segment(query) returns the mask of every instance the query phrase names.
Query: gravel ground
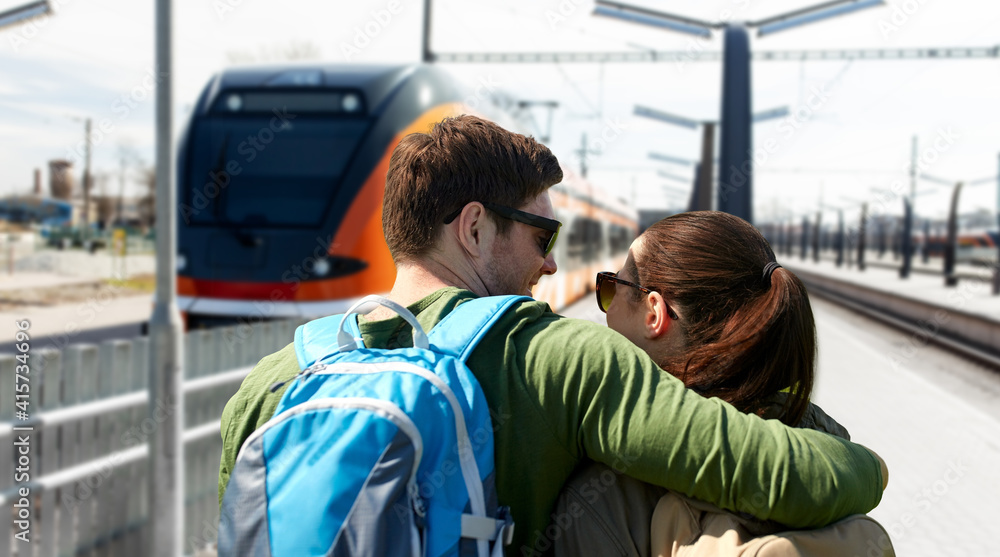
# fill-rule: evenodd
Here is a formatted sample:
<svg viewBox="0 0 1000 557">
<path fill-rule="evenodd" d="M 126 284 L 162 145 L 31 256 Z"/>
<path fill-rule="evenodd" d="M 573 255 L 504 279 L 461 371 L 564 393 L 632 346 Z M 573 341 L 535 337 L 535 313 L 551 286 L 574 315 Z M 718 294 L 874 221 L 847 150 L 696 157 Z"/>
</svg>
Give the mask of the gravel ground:
<svg viewBox="0 0 1000 557">
<path fill-rule="evenodd" d="M 155 254 L 137 254 L 120 257 L 114 257 L 104 249 L 93 254 L 80 250 L 70 250 L 66 251 L 47 249 L 18 258 L 15 265 L 15 272 L 35 272 L 52 273 L 64 276 L 107 278 L 140 274 L 153 274 L 155 270 Z"/>
<path fill-rule="evenodd" d="M 20 310 L 28 310 L 39 307 L 47 307 L 78 303 L 100 296 L 113 295 L 117 297 L 151 293 L 154 280 L 153 275 L 143 275 L 123 281 L 109 280 L 105 279 L 54 286 L 32 287 L 0 290 L 0 312 Z"/>
</svg>

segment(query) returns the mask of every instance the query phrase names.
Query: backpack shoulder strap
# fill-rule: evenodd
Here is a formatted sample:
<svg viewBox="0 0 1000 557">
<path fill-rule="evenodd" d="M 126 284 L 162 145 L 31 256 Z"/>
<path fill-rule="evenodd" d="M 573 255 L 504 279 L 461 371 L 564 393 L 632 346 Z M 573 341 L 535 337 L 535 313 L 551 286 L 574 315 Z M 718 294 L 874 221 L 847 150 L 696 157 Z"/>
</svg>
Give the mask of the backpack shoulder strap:
<svg viewBox="0 0 1000 557">
<path fill-rule="evenodd" d="M 344 318 L 344 314 L 338 314 L 317 319 L 300 326 L 296 330 L 294 336 L 294 343 L 295 353 L 301 370 L 307 369 L 326 356 L 337 351 L 339 347 L 337 336 L 341 320 Z M 363 347 L 362 335 L 359 328 L 357 314 L 349 314 L 345 328 L 355 339 L 359 347 Z"/>
<path fill-rule="evenodd" d="M 524 301 L 532 301 L 531 297 L 512 295 L 508 296 L 494 296 L 474 299 L 460 304 L 433 327 L 427 337 L 433 350 L 451 355 L 465 362 L 484 335 L 492 326 L 512 305 Z"/>
<path fill-rule="evenodd" d="M 464 362 L 493 323 L 514 304 L 523 301 L 532 301 L 530 297 L 513 295 L 478 298 L 460 304 L 434 327 L 428 337 L 432 345 L 437 351 L 455 356 Z M 300 369 L 305 370 L 323 358 L 339 349 L 337 334 L 344 313 L 313 320 L 297 328 L 294 337 L 294 348 Z M 355 338 L 360 348 L 364 346 L 356 314 L 350 314 L 344 328 Z"/>
</svg>

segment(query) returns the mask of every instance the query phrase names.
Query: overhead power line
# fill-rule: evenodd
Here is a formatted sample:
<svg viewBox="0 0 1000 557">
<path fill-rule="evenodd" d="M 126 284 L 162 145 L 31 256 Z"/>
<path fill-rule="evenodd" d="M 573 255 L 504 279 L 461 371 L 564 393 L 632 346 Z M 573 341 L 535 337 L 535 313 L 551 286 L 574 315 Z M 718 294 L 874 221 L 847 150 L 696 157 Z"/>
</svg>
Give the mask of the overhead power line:
<svg viewBox="0 0 1000 557">
<path fill-rule="evenodd" d="M 763 173 L 804 173 L 813 174 L 817 173 L 828 174 L 902 174 L 906 172 L 905 169 L 871 168 L 830 168 L 786 167 L 772 167 L 762 166 L 756 170 Z"/>
<path fill-rule="evenodd" d="M 445 63 L 607 63 L 710 62 L 721 61 L 722 51 L 699 51 L 671 50 L 667 51 L 616 51 L 594 52 L 437 52 L 433 54 L 434 62 Z M 757 50 L 750 53 L 753 61 L 817 61 L 856 60 L 889 61 L 939 59 L 971 59 L 1000 58 L 1000 45 L 989 47 L 956 47 L 841 49 L 795 50 Z"/>
</svg>

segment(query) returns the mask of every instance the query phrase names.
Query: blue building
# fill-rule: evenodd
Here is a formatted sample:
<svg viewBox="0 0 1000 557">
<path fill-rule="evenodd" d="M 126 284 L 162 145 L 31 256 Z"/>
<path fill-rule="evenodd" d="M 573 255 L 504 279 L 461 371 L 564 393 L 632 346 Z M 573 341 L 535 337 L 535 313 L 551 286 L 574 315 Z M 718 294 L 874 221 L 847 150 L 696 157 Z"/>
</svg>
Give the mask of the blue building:
<svg viewBox="0 0 1000 557">
<path fill-rule="evenodd" d="M 10 222 L 22 224 L 37 224 L 47 227 L 60 227 L 72 225 L 73 208 L 71 202 L 32 196 L 14 196 L 0 200 L 0 220 L 6 220 Z"/>
</svg>

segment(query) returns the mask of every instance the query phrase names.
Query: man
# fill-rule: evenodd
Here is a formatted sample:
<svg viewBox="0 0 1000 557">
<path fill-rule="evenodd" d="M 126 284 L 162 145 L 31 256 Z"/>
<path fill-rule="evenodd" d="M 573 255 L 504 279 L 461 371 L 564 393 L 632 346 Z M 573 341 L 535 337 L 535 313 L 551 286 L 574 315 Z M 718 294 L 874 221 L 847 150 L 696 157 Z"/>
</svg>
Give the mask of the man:
<svg viewBox="0 0 1000 557">
<path fill-rule="evenodd" d="M 611 465 L 635 478 L 762 518 L 802 527 L 818 526 L 853 513 L 867 512 L 880 501 L 885 475 L 876 456 L 862 447 L 813 431 L 795 430 L 742 413 L 720 401 L 704 399 L 658 368 L 643 351 L 607 327 L 554 315 L 542 301 L 517 304 L 487 334 L 469 358 L 469 367 L 482 385 L 494 419 L 497 491 L 501 504 L 509 505 L 517 525 L 510 555 L 544 553 L 561 531 L 550 526 L 554 504 L 564 482 L 586 458 Z M 528 294 L 542 275 L 557 272 L 551 250 L 558 228 L 546 189 L 563 179 L 556 159 L 545 146 L 479 118 L 464 116 L 439 122 L 430 133 L 405 136 L 391 156 L 383 205 L 383 232 L 397 268 L 397 279 L 388 297 L 408 307 L 427 331 L 459 304 L 480 295 Z M 272 384 L 292 378 L 299 371 L 292 345 L 262 360 L 226 407 L 222 420 L 223 450 L 219 482 L 220 502 L 243 440 L 271 417 L 283 390 L 269 391 Z M 388 310 L 375 310 L 360 321 L 366 347 L 411 346 L 409 326 Z"/>
</svg>

